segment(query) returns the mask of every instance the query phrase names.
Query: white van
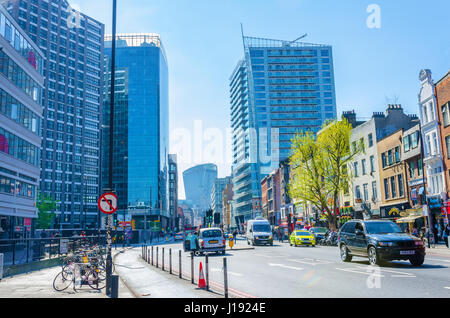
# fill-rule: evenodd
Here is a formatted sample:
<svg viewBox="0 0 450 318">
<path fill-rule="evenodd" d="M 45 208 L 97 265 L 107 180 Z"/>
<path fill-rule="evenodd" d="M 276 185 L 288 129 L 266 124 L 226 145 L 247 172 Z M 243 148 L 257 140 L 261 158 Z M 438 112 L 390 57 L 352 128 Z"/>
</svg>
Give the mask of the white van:
<svg viewBox="0 0 450 318">
<path fill-rule="evenodd" d="M 249 220 L 247 223 L 247 229 L 246 236 L 248 245 L 252 244 L 254 246 L 260 244 L 270 245 L 273 246 L 273 239 L 271 227 L 269 221 L 262 218 L 258 218 L 254 220 Z"/>
</svg>

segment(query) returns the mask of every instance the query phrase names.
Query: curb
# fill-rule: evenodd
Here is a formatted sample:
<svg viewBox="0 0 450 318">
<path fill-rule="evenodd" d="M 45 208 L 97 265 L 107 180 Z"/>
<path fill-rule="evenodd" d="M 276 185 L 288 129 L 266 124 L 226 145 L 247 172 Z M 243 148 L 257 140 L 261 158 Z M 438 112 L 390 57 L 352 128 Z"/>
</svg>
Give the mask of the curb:
<svg viewBox="0 0 450 318">
<path fill-rule="evenodd" d="M 136 298 L 141 298 L 128 284 L 121 276 L 117 271 L 117 274 L 122 283 L 123 283 L 130 293 Z M 126 247 L 122 250 L 121 250 L 114 254 L 113 259 L 114 264 L 116 259 L 116 258 L 119 254 L 123 254 L 126 250 L 132 249 L 132 247 Z M 119 293 L 119 297 L 120 299 L 120 295 Z"/>
</svg>

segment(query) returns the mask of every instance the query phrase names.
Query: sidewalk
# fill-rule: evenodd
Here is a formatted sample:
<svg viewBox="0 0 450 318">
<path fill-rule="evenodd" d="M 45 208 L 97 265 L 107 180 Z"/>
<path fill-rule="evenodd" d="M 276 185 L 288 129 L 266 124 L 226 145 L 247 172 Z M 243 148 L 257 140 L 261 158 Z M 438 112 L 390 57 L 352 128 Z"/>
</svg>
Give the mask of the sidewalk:
<svg viewBox="0 0 450 318">
<path fill-rule="evenodd" d="M 223 295 L 199 289 L 189 281 L 185 279 L 180 279 L 175 275 L 171 275 L 167 272 L 163 272 L 148 264 L 141 258 L 141 248 L 128 249 L 123 253 L 117 254 L 115 264 L 116 271 L 126 286 L 131 290 L 135 297 L 140 298 L 223 298 Z"/>
<path fill-rule="evenodd" d="M 105 295 L 105 291 L 104 289 L 100 292 L 94 290 L 88 286 L 83 286 L 83 288 L 77 292 L 74 292 L 72 286 L 65 291 L 61 292 L 58 292 L 53 289 L 53 281 L 57 274 L 61 271 L 61 266 L 54 267 L 6 278 L 0 281 L 0 298 L 110 298 Z M 119 278 L 119 298 L 134 298 L 134 296 L 128 289 L 123 282 Z"/>
<path fill-rule="evenodd" d="M 443 244 L 436 244 L 434 248 L 432 247 L 430 248 L 426 247 L 426 254 L 429 255 L 440 256 L 445 257 L 449 257 L 450 259 L 450 249 L 445 246 L 447 245 Z"/>
</svg>

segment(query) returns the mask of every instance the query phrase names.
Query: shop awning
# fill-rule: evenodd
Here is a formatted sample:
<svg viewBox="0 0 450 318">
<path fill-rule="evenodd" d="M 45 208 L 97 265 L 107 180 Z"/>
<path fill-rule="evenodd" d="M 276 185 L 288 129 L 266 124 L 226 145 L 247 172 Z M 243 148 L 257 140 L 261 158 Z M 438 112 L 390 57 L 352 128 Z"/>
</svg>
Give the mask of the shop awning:
<svg viewBox="0 0 450 318">
<path fill-rule="evenodd" d="M 400 218 L 395 221 L 397 223 L 411 223 L 415 221 L 417 219 L 422 217 L 424 216 L 413 215 L 415 216 L 409 216 Z"/>
</svg>

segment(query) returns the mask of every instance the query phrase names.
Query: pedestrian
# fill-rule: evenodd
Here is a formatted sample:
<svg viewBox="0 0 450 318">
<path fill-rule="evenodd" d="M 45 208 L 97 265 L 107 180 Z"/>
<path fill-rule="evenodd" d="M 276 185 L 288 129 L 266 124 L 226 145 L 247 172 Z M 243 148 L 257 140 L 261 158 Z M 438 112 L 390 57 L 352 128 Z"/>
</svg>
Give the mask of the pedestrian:
<svg viewBox="0 0 450 318">
<path fill-rule="evenodd" d="M 190 237 L 190 250 L 193 251 L 197 250 L 198 247 L 197 232 L 193 232 Z"/>
<path fill-rule="evenodd" d="M 277 235 L 278 233 L 278 240 L 281 242 L 282 241 L 281 236 L 281 230 L 279 227 L 278 231 Z"/>
<path fill-rule="evenodd" d="M 436 223 L 434 227 L 433 226 L 433 230 L 434 242 L 437 243 L 438 243 L 439 239 L 439 237 L 438 232 L 439 234 L 438 226 Z"/>
<path fill-rule="evenodd" d="M 414 226 L 412 233 L 410 233 L 414 236 L 419 237 L 418 229 L 415 227 Z"/>
<path fill-rule="evenodd" d="M 233 232 L 233 236 L 234 244 L 236 244 L 236 242 L 238 232 L 236 228 Z"/>
<path fill-rule="evenodd" d="M 450 239 L 449 240 L 450 232 L 450 224 L 447 224 L 447 225 L 442 232 L 442 237 L 444 240 L 445 246 L 449 247 L 449 243 Z"/>
</svg>

